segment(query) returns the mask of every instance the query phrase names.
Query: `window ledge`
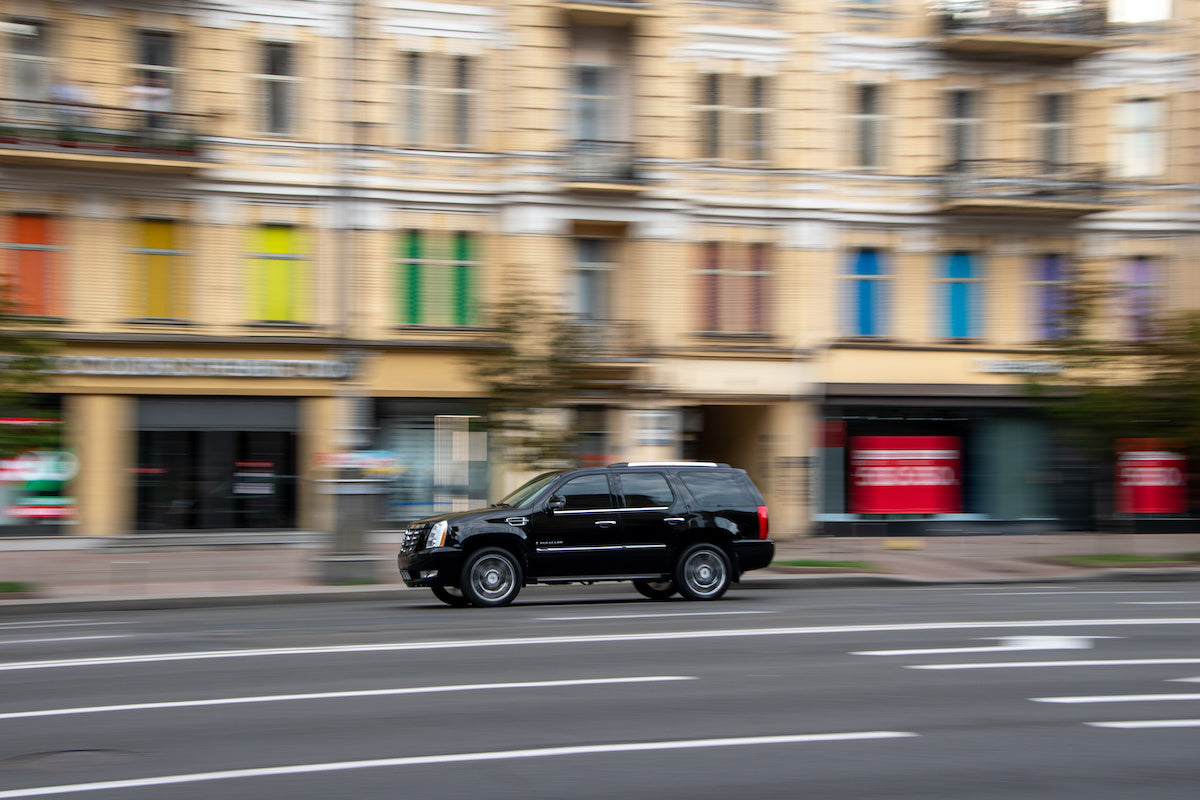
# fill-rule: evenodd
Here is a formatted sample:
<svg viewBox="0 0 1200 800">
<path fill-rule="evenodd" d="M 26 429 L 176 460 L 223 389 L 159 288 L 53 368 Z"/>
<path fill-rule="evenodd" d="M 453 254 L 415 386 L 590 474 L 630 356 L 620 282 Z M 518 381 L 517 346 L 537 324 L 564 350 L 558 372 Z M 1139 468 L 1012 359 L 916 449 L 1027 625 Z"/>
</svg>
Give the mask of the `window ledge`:
<svg viewBox="0 0 1200 800">
<path fill-rule="evenodd" d="M 176 318 L 140 317 L 123 320 L 125 324 L 140 325 L 153 325 L 176 326 L 187 327 L 197 324 L 189 320 Z"/>
<path fill-rule="evenodd" d="M 466 325 L 462 326 L 406 325 L 396 325 L 389 329 L 396 333 L 475 333 L 488 330 L 482 327 Z"/>
<path fill-rule="evenodd" d="M 770 342 L 775 341 L 777 337 L 774 334 L 762 332 L 734 332 L 712 331 L 696 331 L 693 335 L 699 338 L 706 339 L 719 339 L 758 342 Z"/>
<path fill-rule="evenodd" d="M 324 326 L 310 323 L 283 321 L 248 321 L 242 323 L 243 327 L 252 328 L 279 329 L 302 330 L 323 330 Z"/>
</svg>

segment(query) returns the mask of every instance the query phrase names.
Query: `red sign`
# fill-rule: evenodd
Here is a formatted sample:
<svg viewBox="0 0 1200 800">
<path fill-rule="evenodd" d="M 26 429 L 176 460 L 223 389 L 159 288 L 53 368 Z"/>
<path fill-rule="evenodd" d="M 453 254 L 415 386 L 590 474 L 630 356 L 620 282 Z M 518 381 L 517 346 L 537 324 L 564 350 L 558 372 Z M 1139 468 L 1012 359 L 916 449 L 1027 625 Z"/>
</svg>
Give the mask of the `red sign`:
<svg viewBox="0 0 1200 800">
<path fill-rule="evenodd" d="M 959 437 L 947 436 L 860 436 L 851 438 L 850 510 L 854 513 L 873 514 L 918 513 L 953 513 L 961 511 L 961 450 Z"/>
<path fill-rule="evenodd" d="M 1164 514 L 1187 513 L 1186 473 L 1186 465 L 1183 455 L 1161 449 L 1153 449 L 1157 443 L 1153 440 L 1122 440 L 1117 465 L 1117 509 L 1119 513 L 1155 513 Z"/>
</svg>

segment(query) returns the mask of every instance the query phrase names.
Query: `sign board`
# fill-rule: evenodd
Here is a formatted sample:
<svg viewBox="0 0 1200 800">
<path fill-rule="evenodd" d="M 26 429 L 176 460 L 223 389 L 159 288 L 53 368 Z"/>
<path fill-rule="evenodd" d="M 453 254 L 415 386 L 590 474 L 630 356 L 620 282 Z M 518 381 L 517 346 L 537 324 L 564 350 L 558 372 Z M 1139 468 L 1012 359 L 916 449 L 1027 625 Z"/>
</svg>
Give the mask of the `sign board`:
<svg viewBox="0 0 1200 800">
<path fill-rule="evenodd" d="M 863 514 L 954 513 L 961 511 L 961 446 L 959 437 L 945 436 L 856 436 L 850 438 L 850 511 Z"/>
<path fill-rule="evenodd" d="M 1183 455 L 1164 449 L 1154 439 L 1121 439 L 1117 467 L 1117 512 L 1125 514 L 1149 513 L 1160 514 L 1187 513 L 1186 462 Z"/>
</svg>

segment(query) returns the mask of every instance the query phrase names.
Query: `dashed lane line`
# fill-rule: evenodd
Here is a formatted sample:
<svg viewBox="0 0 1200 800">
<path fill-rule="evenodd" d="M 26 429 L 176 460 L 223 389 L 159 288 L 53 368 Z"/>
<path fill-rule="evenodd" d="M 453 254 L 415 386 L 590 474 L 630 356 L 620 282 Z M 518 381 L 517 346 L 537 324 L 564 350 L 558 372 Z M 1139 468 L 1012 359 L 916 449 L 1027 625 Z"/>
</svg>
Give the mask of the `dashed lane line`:
<svg viewBox="0 0 1200 800">
<path fill-rule="evenodd" d="M 1022 662 L 995 662 L 940 664 L 906 665 L 907 669 L 940 670 L 999 669 L 1110 666 L 1132 666 L 1200 664 L 1200 658 L 1160 658 L 1158 659 L 1126 659 Z"/>
<path fill-rule="evenodd" d="M 1200 727 L 1200 719 L 1171 719 L 1165 720 L 1120 721 L 1102 722 L 1085 722 L 1084 724 L 1092 727 L 1122 729 L 1151 729 L 1174 728 Z"/>
<path fill-rule="evenodd" d="M 666 642 L 670 641 L 827 634 L 951 630 L 1102 627 L 1165 625 L 1200 625 L 1200 618 L 1152 618 L 1144 619 L 1042 620 L 967 622 L 915 623 L 777 628 L 749 628 L 714 630 L 585 635 L 581 636 L 549 636 L 382 643 L 166 653 L 0 663 L 0 671 L 26 670 L 258 657 L 439 650 L 499 647 L 525 647 L 537 645 L 594 644 L 629 642 Z M 1200 659 L 1170 661 L 1161 663 L 1200 663 Z"/>
<path fill-rule="evenodd" d="M 1097 696 L 1068 696 L 1029 698 L 1032 702 L 1070 704 L 1117 703 L 1134 702 L 1177 701 L 1187 701 L 1200 700 L 1200 693 L 1187 693 L 1167 694 L 1105 695 Z"/>
<path fill-rule="evenodd" d="M 108 639 L 131 638 L 131 635 L 121 634 L 114 634 L 110 635 L 93 635 L 62 637 L 50 637 L 27 639 L 0 639 L 0 645 L 53 643 Z"/>
<path fill-rule="evenodd" d="M 600 744 L 406 757 L 353 761 L 318 763 L 207 772 L 87 783 L 37 787 L 0 791 L 0 800 L 122 789 L 156 787 L 179 784 L 380 768 L 604 754 L 694 749 L 893 739 L 916 737 L 917 733 L 898 731 L 868 731 L 861 732 L 787 735 Z"/>
</svg>

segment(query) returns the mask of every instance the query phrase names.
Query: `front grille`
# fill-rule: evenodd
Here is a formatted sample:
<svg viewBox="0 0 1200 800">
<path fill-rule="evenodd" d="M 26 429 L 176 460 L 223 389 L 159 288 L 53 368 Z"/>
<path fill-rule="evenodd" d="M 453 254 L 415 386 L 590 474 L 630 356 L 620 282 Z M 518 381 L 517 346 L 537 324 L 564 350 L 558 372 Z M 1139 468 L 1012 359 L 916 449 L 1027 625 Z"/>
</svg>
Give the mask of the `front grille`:
<svg viewBox="0 0 1200 800">
<path fill-rule="evenodd" d="M 401 549 L 402 554 L 411 554 L 419 550 L 423 542 L 427 529 L 425 525 L 420 527 L 410 528 L 406 531 L 402 542 Z"/>
</svg>

